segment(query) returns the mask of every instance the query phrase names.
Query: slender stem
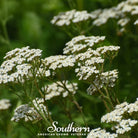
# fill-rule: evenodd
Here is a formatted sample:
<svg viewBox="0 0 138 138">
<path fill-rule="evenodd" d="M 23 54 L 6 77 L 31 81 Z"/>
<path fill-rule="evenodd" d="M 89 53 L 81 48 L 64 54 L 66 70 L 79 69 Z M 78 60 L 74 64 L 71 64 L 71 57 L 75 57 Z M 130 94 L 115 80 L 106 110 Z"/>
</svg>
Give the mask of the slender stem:
<svg viewBox="0 0 138 138">
<path fill-rule="evenodd" d="M 70 32 L 70 30 L 69 32 L 66 28 L 62 28 L 63 30 L 63 32 L 64 30 L 66 34 L 71 38 L 73 38 L 73 36 Z"/>
<path fill-rule="evenodd" d="M 49 121 L 47 119 L 43 114 L 40 109 L 40 112 L 36 107 L 32 101 L 33 100 L 29 97 L 32 104 L 36 111 L 38 112 L 48 125 L 50 125 Z M 36 102 L 37 104 L 37 101 Z M 38 104 L 38 106 L 39 106 L 39 105 Z M 48 111 L 47 110 L 47 112 L 48 112 Z"/>
<path fill-rule="evenodd" d="M 96 84 L 92 82 L 92 83 L 96 88 L 101 95 L 105 98 L 106 97 L 102 91 L 95 85 Z"/>
<path fill-rule="evenodd" d="M 108 99 L 110 99 L 106 96 L 105 96 L 103 92 L 92 82 L 92 83 L 96 88 L 101 95 L 102 97 L 102 101 L 103 99 L 104 104 L 108 111 L 110 111 L 110 108 L 108 106 L 106 100 L 105 102 L 105 98 Z"/>
<path fill-rule="evenodd" d="M 70 91 L 66 86 L 65 84 L 61 82 L 62 83 L 64 88 L 68 91 L 71 96 L 71 99 L 72 101 L 76 106 L 80 112 L 82 116 L 83 121 L 86 127 L 87 127 L 87 122 L 86 124 L 85 118 L 83 113 L 82 108 L 77 101 L 75 97 L 72 93 L 71 91 L 70 93 Z"/>
<path fill-rule="evenodd" d="M 42 112 L 39 112 L 35 106 L 34 107 L 39 113 L 48 124 L 49 126 L 51 124 L 52 126 L 53 121 L 51 116 L 48 110 L 48 107 L 46 103 L 45 99 L 44 97 L 44 101 L 46 108 L 48 116 L 49 121 L 50 119 L 50 124 L 49 122 L 45 116 L 44 116 Z M 58 136 L 59 138 L 61 137 L 57 135 L 57 132 L 55 132 L 57 138 Z"/>
<path fill-rule="evenodd" d="M 33 103 L 31 97 L 30 99 L 30 95 L 29 97 L 27 91 L 26 93 L 26 88 L 24 86 L 25 86 L 27 85 L 23 85 L 23 88 L 25 93 L 25 94 L 35 109 L 41 116 L 45 121 L 46 123 L 50 125 L 49 121 L 48 121 L 46 116 L 44 116 L 44 114 L 40 111 L 42 110 L 39 111 L 35 106 Z M 39 88 L 40 87 L 37 87 L 38 91 L 40 91 L 41 92 Z M 38 106 L 40 109 L 39 105 L 40 104 L 37 104 Z M 48 109 L 47 112 L 48 113 L 49 113 Z M 37 103 L 37 101 L 35 102 Z M 38 86 L 38 85 L 37 84 L 37 86 Z"/>
<path fill-rule="evenodd" d="M 110 112 L 110 109 L 107 104 L 103 97 L 102 96 L 102 100 L 108 112 Z"/>
<path fill-rule="evenodd" d="M 53 122 L 52 118 L 49 112 L 47 104 L 45 100 L 45 96 L 39 88 L 38 84 L 37 83 L 36 79 L 34 79 L 35 84 L 37 89 L 41 96 L 44 100 L 45 105 L 47 110 L 49 121 L 50 119 L 51 125 Z"/>
<path fill-rule="evenodd" d="M 53 120 L 49 112 L 47 104 L 45 100 L 45 97 L 44 100 L 44 104 L 45 104 L 48 115 L 49 121 L 50 119 L 51 125 L 53 122 Z"/>
<path fill-rule="evenodd" d="M 35 82 L 36 87 L 42 98 L 44 98 L 44 95 L 39 88 L 38 84 L 37 83 L 36 79 L 34 79 L 34 84 Z"/>
<path fill-rule="evenodd" d="M 104 88 L 108 98 L 110 105 L 111 103 L 112 108 L 114 108 L 112 101 L 112 99 L 110 97 L 108 90 L 105 88 Z"/>
<path fill-rule="evenodd" d="M 82 108 L 76 100 L 77 99 L 73 96 L 75 95 L 72 95 L 73 98 L 73 102 L 76 106 L 80 112 L 82 116 L 85 126 L 88 127 L 88 126 L 86 122 L 84 114 L 82 110 Z"/>
<path fill-rule="evenodd" d="M 48 120 L 47 120 L 45 116 L 44 118 L 44 116 L 35 106 L 32 101 L 32 100 L 28 95 L 26 91 L 26 89 L 24 89 L 25 95 L 26 93 L 27 99 L 28 97 L 31 103 L 35 109 L 41 116 L 45 121 L 48 125 L 49 124 Z"/>
<path fill-rule="evenodd" d="M 88 32 L 94 27 L 92 26 L 90 27 L 84 31 L 81 32 L 82 35 L 84 35 Z"/>
<path fill-rule="evenodd" d="M 119 99 L 116 97 L 117 104 L 120 104 Z"/>
<path fill-rule="evenodd" d="M 45 104 L 47 110 L 48 116 L 49 119 L 51 124 L 53 123 L 53 120 L 49 112 L 47 104 L 45 98 L 45 96 L 41 90 L 40 90 L 38 85 L 36 79 L 34 79 L 35 84 L 37 89 L 41 96 L 44 100 L 44 104 Z M 51 81 L 50 79 L 49 81 Z"/>
<path fill-rule="evenodd" d="M 70 121 L 72 121 L 72 117 L 70 112 L 69 109 L 66 108 L 66 104 L 63 100 L 59 100 L 59 103 L 61 103 L 61 105 L 63 108 L 66 114 Z M 64 105 L 65 105 L 65 106 L 64 107 Z"/>
</svg>

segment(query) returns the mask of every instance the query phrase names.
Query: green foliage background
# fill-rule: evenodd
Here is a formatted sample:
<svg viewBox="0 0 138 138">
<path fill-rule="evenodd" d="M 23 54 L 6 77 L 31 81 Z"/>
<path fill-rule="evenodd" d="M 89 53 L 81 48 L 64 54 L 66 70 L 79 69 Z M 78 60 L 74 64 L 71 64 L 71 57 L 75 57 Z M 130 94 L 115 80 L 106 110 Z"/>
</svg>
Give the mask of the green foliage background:
<svg viewBox="0 0 138 138">
<path fill-rule="evenodd" d="M 5 53 L 17 47 L 21 47 L 29 45 L 32 48 L 38 48 L 43 50 L 43 57 L 46 57 L 52 55 L 62 54 L 62 50 L 65 46 L 65 43 L 71 39 L 68 35 L 61 30 L 50 23 L 51 19 L 60 12 L 69 10 L 73 9 L 82 10 L 86 10 L 89 12 L 99 8 L 108 8 L 117 5 L 121 0 L 0 0 L 0 63 L 2 63 Z M 137 80 L 138 74 L 137 75 L 138 67 L 138 57 L 137 59 L 138 51 L 137 45 L 138 43 L 138 28 L 134 28 L 133 26 L 129 26 L 131 32 L 127 32 L 124 34 L 118 34 L 116 29 L 117 27 L 115 21 L 110 21 L 105 25 L 99 28 L 94 28 L 88 35 L 105 35 L 108 42 L 114 45 L 119 45 L 121 48 L 118 56 L 114 62 L 113 68 L 119 68 L 119 77 L 120 77 L 116 91 L 118 92 L 118 96 L 121 102 L 125 101 L 132 102 L 136 99 L 138 91 L 138 78 Z M 13 113 L 13 109 L 21 102 L 15 94 L 10 92 L 4 88 L 0 87 L 0 99 L 5 98 L 11 99 L 12 107 L 7 111 L 0 111 L 0 137 L 3 138 L 28 138 L 32 136 L 30 132 L 20 124 L 10 122 L 10 119 Z M 83 106 L 83 110 L 87 120 L 89 127 L 94 128 L 100 126 L 100 117 L 105 113 L 105 109 L 99 98 L 96 96 L 91 97 L 86 94 L 86 90 L 87 86 L 81 84 L 80 88 L 85 92 L 83 93 L 77 93 L 77 98 L 79 103 Z M 65 118 L 60 107 L 54 103 L 50 103 L 50 107 L 55 116 L 54 117 L 55 120 L 59 120 L 60 124 L 64 126 L 70 121 Z M 74 117 L 74 121 L 80 122 L 82 124 L 80 115 L 74 108 L 72 113 Z"/>
</svg>

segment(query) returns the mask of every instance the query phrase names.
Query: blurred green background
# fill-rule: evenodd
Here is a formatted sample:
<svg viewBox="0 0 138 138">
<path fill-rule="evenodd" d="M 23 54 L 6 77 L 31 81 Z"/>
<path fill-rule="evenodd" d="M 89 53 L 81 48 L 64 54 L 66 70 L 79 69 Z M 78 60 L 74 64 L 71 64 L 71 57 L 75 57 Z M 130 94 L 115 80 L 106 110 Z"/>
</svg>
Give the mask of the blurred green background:
<svg viewBox="0 0 138 138">
<path fill-rule="evenodd" d="M 122 0 L 0 0 L 0 63 L 2 63 L 5 53 L 17 47 L 21 47 L 29 45 L 32 48 L 38 48 L 43 50 L 43 57 L 53 55 L 62 54 L 62 50 L 65 46 L 65 43 L 71 39 L 69 36 L 60 29 L 50 23 L 51 19 L 60 12 L 61 12 L 73 9 L 82 10 L 86 10 L 89 12 L 101 8 L 108 8 L 117 5 Z M 138 43 L 138 29 L 130 25 L 130 32 L 123 34 L 119 34 L 116 29 L 116 22 L 110 20 L 107 24 L 100 27 L 96 27 L 89 33 L 92 35 L 105 35 L 107 40 L 114 45 L 119 45 L 121 48 L 118 57 L 115 59 L 113 67 L 118 68 L 119 72 L 119 88 L 116 88 L 120 101 L 123 103 L 124 99 L 131 103 L 136 99 L 138 91 L 138 73 L 137 75 L 138 67 L 138 57 L 137 59 L 138 51 L 137 47 Z M 21 137 L 19 138 L 31 137 L 30 133 L 20 125 L 15 123 L 11 123 L 10 120 L 13 110 L 18 102 L 17 96 L 0 86 L 0 99 L 5 98 L 10 98 L 13 106 L 7 111 L 0 112 L 0 128 L 0 137 L 2 138 Z M 100 122 L 100 117 L 105 113 L 105 109 L 99 99 L 95 96 L 91 98 L 85 94 L 80 94 L 80 92 L 77 96 L 79 103 L 83 106 L 84 112 L 91 128 L 99 126 Z M 60 107 L 56 108 L 52 107 L 52 109 L 57 115 L 60 110 Z M 64 122 L 64 116 L 62 117 L 62 113 L 60 113 L 61 116 L 57 117 Z M 85 85 L 80 88 L 85 91 L 86 87 Z M 80 118 L 76 114 L 76 120 Z"/>
</svg>

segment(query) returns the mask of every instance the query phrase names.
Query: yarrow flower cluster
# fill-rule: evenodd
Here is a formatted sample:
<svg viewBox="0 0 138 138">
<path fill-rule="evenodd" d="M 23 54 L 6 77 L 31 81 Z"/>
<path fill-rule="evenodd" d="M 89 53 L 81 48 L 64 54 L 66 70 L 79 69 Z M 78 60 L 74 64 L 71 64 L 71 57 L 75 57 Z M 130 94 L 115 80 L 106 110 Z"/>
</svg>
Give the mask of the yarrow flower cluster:
<svg viewBox="0 0 138 138">
<path fill-rule="evenodd" d="M 1 99 L 0 102 L 0 110 L 5 110 L 9 108 L 11 106 L 10 101 L 11 100 L 5 99 Z"/>
<path fill-rule="evenodd" d="M 86 12 L 88 11 L 82 11 L 70 10 L 72 11 L 63 12 L 56 16 L 54 16 L 54 17 L 51 22 L 51 23 L 56 25 L 59 26 L 67 26 L 71 24 L 72 23 L 76 23 L 84 21 L 86 21 L 91 18 L 92 18 L 92 15 L 88 13 Z"/>
<path fill-rule="evenodd" d="M 46 87 L 41 88 L 43 89 L 41 90 L 45 92 L 45 100 L 49 100 L 53 98 L 54 97 L 62 95 L 64 97 L 66 97 L 70 94 L 75 94 L 78 88 L 77 83 L 70 83 L 66 80 L 65 82 L 65 80 L 61 82 L 59 81 L 56 82 L 45 86 Z"/>
<path fill-rule="evenodd" d="M 137 120 L 126 119 L 122 119 L 119 123 L 119 124 L 115 126 L 116 132 L 118 134 L 123 134 L 127 132 L 131 131 L 132 127 L 136 125 L 138 122 Z"/>
<path fill-rule="evenodd" d="M 101 73 L 101 77 L 100 77 L 102 82 L 104 83 L 102 84 L 106 84 L 104 85 L 108 84 L 108 87 L 114 87 L 115 85 L 115 81 L 117 80 L 118 76 L 118 71 L 116 69 L 114 70 Z"/>
<path fill-rule="evenodd" d="M 36 59 L 42 56 L 41 55 L 42 50 L 38 49 L 29 49 L 29 46 L 28 46 L 21 48 L 17 48 L 11 51 L 7 52 L 5 57 L 4 58 L 5 60 L 9 60 L 13 58 L 20 58 L 20 60 L 14 62 L 18 63 L 19 62 L 20 64 L 21 61 L 34 62 L 35 60 Z"/>
<path fill-rule="evenodd" d="M 95 50 L 100 53 L 103 58 L 114 58 L 115 57 L 117 52 L 120 48 L 119 46 L 102 46 L 104 47 L 100 47 Z"/>
<path fill-rule="evenodd" d="M 123 32 L 127 29 L 125 29 L 129 23 L 131 23 L 135 25 L 137 25 L 138 6 L 138 1 L 136 0 L 128 0 L 121 2 L 116 6 L 111 8 L 101 9 L 96 10 L 91 12 L 92 13 L 87 13 L 87 11 L 79 11 L 73 10 L 61 13 L 53 18 L 51 22 L 51 23 L 56 25 L 59 26 L 68 26 L 72 24 L 72 23 L 76 23 L 88 20 L 92 21 L 92 25 L 94 26 L 98 26 L 98 27 L 102 25 L 107 23 L 109 19 L 114 19 L 116 20 L 118 25 L 120 29 L 120 32 Z M 133 21 L 134 20 L 136 21 Z"/>
<path fill-rule="evenodd" d="M 120 122 L 122 118 L 122 115 L 125 114 L 123 113 L 127 111 L 127 108 L 125 108 L 129 105 L 127 104 L 129 103 L 125 102 L 121 104 L 116 106 L 115 109 L 116 110 L 111 111 L 113 112 L 108 113 L 101 118 L 101 122 L 107 122 L 105 123 L 114 122 Z"/>
<path fill-rule="evenodd" d="M 49 70 L 53 70 L 53 71 L 57 69 L 65 68 L 69 67 L 73 67 L 75 63 L 75 59 L 71 56 L 59 55 L 55 55 L 57 56 L 51 56 L 46 58 L 42 61 L 45 67 L 49 69 Z"/>
<path fill-rule="evenodd" d="M 39 118 L 40 116 L 39 115 L 34 108 L 29 106 L 28 104 L 23 104 L 25 105 L 21 105 L 17 107 L 14 111 L 14 115 L 11 119 L 11 121 L 18 122 L 22 120 L 26 122 L 31 121 L 33 121 Z"/>
<path fill-rule="evenodd" d="M 126 132 L 130 131 L 134 125 L 135 126 L 138 122 L 138 121 L 133 119 L 129 119 L 132 117 L 132 114 L 134 118 L 136 113 L 137 115 L 138 109 L 138 100 L 137 100 L 133 103 L 129 104 L 126 102 L 125 102 L 121 104 L 116 106 L 115 109 L 116 110 L 111 111 L 113 112 L 108 113 L 101 118 L 101 122 L 110 123 L 116 123 L 116 125 L 112 128 L 115 129 L 117 134 L 124 134 Z M 126 117 L 127 114 L 127 119 Z"/>
<path fill-rule="evenodd" d="M 88 50 L 87 51 L 83 53 L 79 53 L 76 55 L 75 56 L 76 61 L 84 61 L 89 60 L 94 57 L 97 58 L 95 57 L 100 57 L 99 51 L 98 53 L 97 51 L 90 49 L 92 48 L 88 48 Z"/>
<path fill-rule="evenodd" d="M 91 131 L 88 135 L 87 138 L 115 138 L 119 135 L 113 133 L 112 135 L 110 132 L 106 132 L 106 130 L 105 129 L 97 128 L 92 130 Z"/>
<path fill-rule="evenodd" d="M 66 54 L 70 54 L 70 53 L 74 54 L 79 52 L 89 47 L 93 47 L 94 45 L 99 43 L 100 42 L 105 40 L 105 36 L 91 36 L 87 37 L 83 35 L 79 35 L 81 36 L 77 36 L 75 37 L 70 41 L 66 43 L 66 47 L 63 49 L 63 53 Z"/>
<path fill-rule="evenodd" d="M 127 0 L 125 1 L 124 1 L 120 3 L 115 7 L 109 8 L 110 9 L 105 9 L 101 10 L 101 9 L 94 11 L 91 13 L 95 18 L 93 22 L 93 25 L 98 26 L 100 26 L 104 24 L 110 19 L 114 19 L 118 20 L 117 24 L 121 27 L 120 31 L 125 31 L 125 27 L 130 21 L 131 23 L 131 18 L 134 18 L 135 19 L 138 14 L 138 1 L 136 0 Z M 132 24 L 136 25 L 136 20 L 135 23 Z"/>
<path fill-rule="evenodd" d="M 60 71 L 58 70 L 62 71 L 66 69 L 68 69 L 74 67 L 75 63 L 75 59 L 70 55 L 71 56 L 60 55 L 56 55 L 54 56 L 46 57 L 45 59 L 41 59 L 41 64 L 39 68 L 38 67 L 36 76 L 41 77 L 50 77 L 56 75 L 57 71 Z"/>
<path fill-rule="evenodd" d="M 112 138 L 119 137 L 119 136 L 128 132 L 132 130 L 132 127 L 135 127 L 137 123 L 138 125 L 138 120 L 130 119 L 131 118 L 132 118 L 132 114 L 137 114 L 138 110 L 138 99 L 133 103 L 129 104 L 126 102 L 122 103 L 118 105 L 116 105 L 115 110 L 111 111 L 113 112 L 108 113 L 101 118 L 101 122 L 108 123 L 113 123 L 114 126 L 112 127 L 112 131 L 115 131 L 115 133 L 106 132 L 106 130 L 104 129 L 98 128 L 90 130 L 92 131 L 88 134 L 87 138 L 101 138 L 103 137 L 108 138 Z M 133 115 L 133 116 L 134 118 L 135 116 Z"/>
<path fill-rule="evenodd" d="M 43 115 L 47 115 L 47 110 L 45 105 L 44 104 L 44 99 L 40 98 L 37 98 L 32 101 L 33 106 L 31 106 L 31 103 L 27 104 L 24 104 L 19 106 L 14 110 L 14 114 L 12 118 L 11 117 L 11 121 L 17 122 L 21 121 L 21 120 L 26 122 L 31 121 L 40 120 L 42 119 L 42 115 L 41 117 L 42 113 Z"/>
<path fill-rule="evenodd" d="M 117 70 L 108 71 L 104 72 L 104 68 L 103 68 L 106 57 L 107 58 L 111 60 L 112 59 L 117 55 L 118 51 L 121 48 L 118 46 L 103 46 L 96 48 L 96 44 L 102 45 L 103 44 L 104 44 L 105 37 L 103 36 L 89 36 L 79 35 L 81 36 L 74 37 L 72 40 L 67 43 L 66 42 L 66 46 L 63 51 L 65 51 L 63 53 L 68 55 L 69 54 L 73 55 L 73 56 L 75 59 L 78 66 L 77 67 L 75 70 L 76 74 L 77 72 L 77 77 L 79 77 L 79 80 L 84 80 L 92 83 L 88 89 L 89 90 L 87 90 L 89 94 L 93 94 L 96 90 L 97 92 L 97 88 L 99 89 L 103 88 L 104 85 L 110 87 L 114 87 L 115 85 L 115 83 L 118 77 L 118 73 Z"/>
<path fill-rule="evenodd" d="M 81 68 L 76 68 L 75 71 L 76 72 L 78 77 L 79 77 L 79 80 L 86 80 L 91 79 L 97 75 L 99 74 L 99 69 L 98 71 L 94 65 L 94 67 L 84 66 L 79 67 Z"/>
<path fill-rule="evenodd" d="M 29 49 L 29 46 L 21 48 L 17 48 L 5 54 L 7 55 L 4 58 L 5 60 L 0 67 L 0 84 L 5 84 L 11 82 L 22 82 L 26 81 L 24 80 L 25 78 L 28 79 L 31 77 L 32 77 L 31 69 L 33 68 L 32 63 L 35 64 L 37 64 L 38 63 L 41 56 L 41 54 L 42 50 L 38 49 Z"/>
<path fill-rule="evenodd" d="M 100 77 L 96 77 L 96 79 L 92 82 L 94 83 L 90 85 L 87 90 L 88 94 L 92 95 L 93 94 L 98 90 L 96 89 L 101 89 L 104 87 L 102 86 L 114 87 L 115 85 L 115 83 L 118 78 L 118 71 L 117 70 L 114 70 L 110 71 L 104 72 L 100 74 Z"/>
<path fill-rule="evenodd" d="M 118 18 L 119 16 L 120 11 L 119 14 L 117 10 L 116 12 L 116 10 L 113 6 L 113 8 L 107 9 L 102 9 L 104 10 L 100 9 L 96 10 L 90 13 L 96 18 L 93 20 L 93 25 L 98 26 L 100 26 L 104 24 L 109 20 L 107 19 L 114 18 Z"/>
</svg>

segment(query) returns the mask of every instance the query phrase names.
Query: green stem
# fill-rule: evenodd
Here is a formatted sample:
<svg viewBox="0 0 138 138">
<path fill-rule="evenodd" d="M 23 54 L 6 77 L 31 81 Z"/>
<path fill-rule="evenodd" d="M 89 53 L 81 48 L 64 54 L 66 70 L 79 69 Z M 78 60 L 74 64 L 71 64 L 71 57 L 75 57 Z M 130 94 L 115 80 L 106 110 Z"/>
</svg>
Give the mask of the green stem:
<svg viewBox="0 0 138 138">
<path fill-rule="evenodd" d="M 63 109 L 65 112 L 69 120 L 72 121 L 72 117 L 69 109 L 67 108 L 66 107 L 66 102 L 65 104 L 64 100 L 59 100 L 59 103 L 61 103 L 61 105 L 63 108 Z"/>
<path fill-rule="evenodd" d="M 101 95 L 102 97 L 103 102 L 107 110 L 110 111 L 110 108 L 109 108 L 107 103 L 105 99 L 108 99 L 108 97 L 104 95 L 104 94 L 92 81 L 92 83 L 96 88 Z"/>
<path fill-rule="evenodd" d="M 110 105 L 111 103 L 112 109 L 114 108 L 112 100 L 107 89 L 105 88 L 104 88 L 108 98 Z"/>
<path fill-rule="evenodd" d="M 76 100 L 76 99 L 72 93 L 71 95 L 73 98 L 73 102 L 76 106 L 80 112 L 82 116 L 83 121 L 86 127 L 88 127 L 88 126 L 85 119 L 84 112 L 83 114 L 82 108 Z"/>
<path fill-rule="evenodd" d="M 94 27 L 92 26 L 90 27 L 84 31 L 83 31 L 79 34 L 84 35 L 88 32 Z"/>
<path fill-rule="evenodd" d="M 36 111 L 38 112 L 47 124 L 50 125 L 49 121 L 47 119 L 43 114 L 43 113 L 36 108 L 31 99 L 30 100 L 31 102 Z M 37 102 L 36 101 L 36 103 L 37 103 Z M 48 112 L 48 111 L 47 110 L 47 112 Z"/>
<path fill-rule="evenodd" d="M 66 28 L 62 28 L 63 31 L 71 38 L 73 38 L 73 36 L 70 32 L 70 30 L 69 32 Z"/>
<path fill-rule="evenodd" d="M 46 116 L 44 116 L 44 114 L 40 111 L 42 110 L 39 111 L 35 106 L 33 103 L 31 97 L 30 99 L 30 95 L 29 97 L 25 87 L 24 86 L 25 86 L 27 85 L 23 85 L 23 88 L 25 93 L 25 94 L 35 109 L 41 116 L 45 121 L 48 125 L 50 125 L 49 121 L 48 121 Z M 49 113 L 48 109 L 47 112 L 48 113 Z M 36 88 L 40 89 L 38 87 Z M 39 91 L 41 90 L 37 90 Z M 37 104 L 37 101 L 36 102 Z M 38 106 L 39 108 L 39 105 Z M 46 108 L 47 108 L 47 107 L 46 106 Z"/>
<path fill-rule="evenodd" d="M 84 114 L 82 110 L 82 108 L 77 101 L 75 97 L 72 93 L 71 91 L 70 93 L 70 91 L 66 86 L 65 84 L 61 82 L 63 85 L 62 87 L 66 90 L 68 91 L 71 96 L 71 100 L 76 106 L 80 112 L 84 123 L 87 128 L 87 124 L 85 119 Z"/>
<path fill-rule="evenodd" d="M 49 119 L 52 125 L 53 121 L 53 120 L 49 112 L 49 110 L 47 104 L 45 100 L 45 97 L 44 99 L 44 104 L 45 104 L 48 115 L 48 116 Z"/>
<path fill-rule="evenodd" d="M 34 79 L 34 82 L 38 91 L 42 98 L 44 98 L 44 95 L 39 88 L 38 84 L 37 83 L 36 79 Z"/>
<path fill-rule="evenodd" d="M 37 89 L 41 96 L 44 100 L 44 103 L 46 107 L 48 115 L 48 117 L 52 125 L 53 121 L 52 118 L 49 112 L 47 104 L 45 100 L 45 96 L 39 88 L 38 84 L 37 83 L 36 79 L 34 79 L 35 84 Z"/>
</svg>

